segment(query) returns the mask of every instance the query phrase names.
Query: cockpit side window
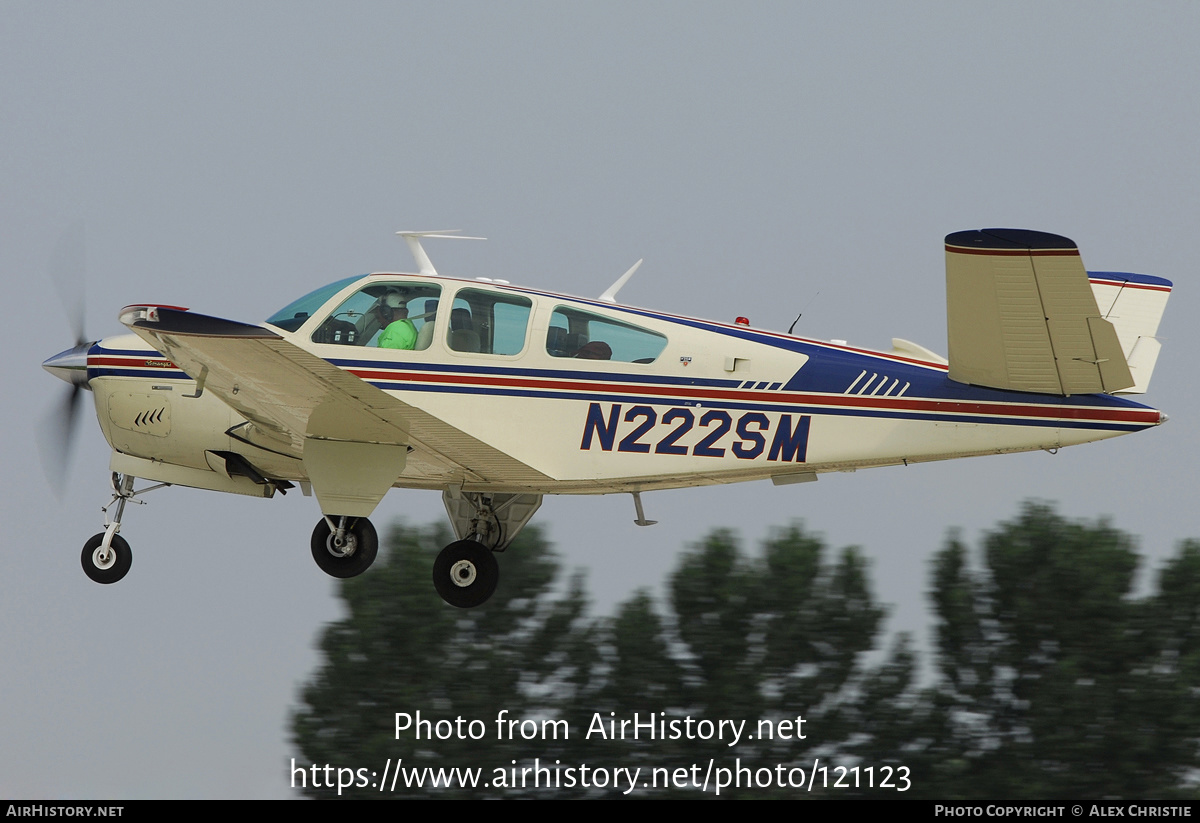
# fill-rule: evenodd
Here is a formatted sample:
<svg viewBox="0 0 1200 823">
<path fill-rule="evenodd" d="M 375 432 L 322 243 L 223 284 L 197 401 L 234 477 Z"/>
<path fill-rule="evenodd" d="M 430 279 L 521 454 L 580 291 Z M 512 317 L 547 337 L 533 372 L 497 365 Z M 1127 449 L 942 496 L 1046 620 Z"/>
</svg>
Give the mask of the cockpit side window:
<svg viewBox="0 0 1200 823">
<path fill-rule="evenodd" d="M 645 364 L 653 362 L 661 354 L 667 343 L 667 338 L 659 333 L 594 314 L 559 305 L 552 314 L 546 340 L 547 353 L 555 357 L 600 360 Z"/>
<path fill-rule="evenodd" d="M 419 351 L 429 348 L 433 339 L 434 324 L 441 295 L 441 286 L 425 283 L 381 282 L 368 285 L 343 302 L 312 335 L 313 342 Z"/>
<path fill-rule="evenodd" d="M 502 355 L 517 355 L 524 349 L 532 303 L 529 299 L 516 295 L 467 288 L 458 291 L 451 309 L 447 345 L 452 351 Z"/>
</svg>

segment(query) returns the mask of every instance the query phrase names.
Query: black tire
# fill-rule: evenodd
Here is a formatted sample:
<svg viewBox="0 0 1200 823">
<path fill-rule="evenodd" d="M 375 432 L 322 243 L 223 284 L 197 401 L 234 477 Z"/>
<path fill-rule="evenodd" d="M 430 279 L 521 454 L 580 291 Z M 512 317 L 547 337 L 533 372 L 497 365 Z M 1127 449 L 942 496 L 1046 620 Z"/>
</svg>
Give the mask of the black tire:
<svg viewBox="0 0 1200 823">
<path fill-rule="evenodd" d="M 315 527 L 311 541 L 311 550 L 313 558 L 322 571 L 331 576 L 343 579 L 359 576 L 373 564 L 378 552 L 378 538 L 376 530 L 367 518 L 348 518 L 348 527 L 346 533 L 346 545 L 340 550 L 333 545 L 334 534 L 323 517 Z M 331 517 L 335 522 L 339 518 Z"/>
<path fill-rule="evenodd" d="M 473 608 L 486 602 L 495 591 L 499 578 L 499 565 L 493 553 L 481 544 L 471 540 L 460 540 L 445 547 L 436 558 L 433 568 L 433 582 L 438 593 L 446 603 L 459 608 Z"/>
<path fill-rule="evenodd" d="M 111 542 L 109 555 L 106 560 L 100 557 L 100 548 L 104 539 L 104 532 L 95 535 L 86 542 L 81 553 L 81 562 L 84 572 L 92 581 L 103 584 L 110 584 L 121 580 L 129 571 L 132 561 L 132 554 L 128 543 L 119 535 L 114 535 Z"/>
</svg>

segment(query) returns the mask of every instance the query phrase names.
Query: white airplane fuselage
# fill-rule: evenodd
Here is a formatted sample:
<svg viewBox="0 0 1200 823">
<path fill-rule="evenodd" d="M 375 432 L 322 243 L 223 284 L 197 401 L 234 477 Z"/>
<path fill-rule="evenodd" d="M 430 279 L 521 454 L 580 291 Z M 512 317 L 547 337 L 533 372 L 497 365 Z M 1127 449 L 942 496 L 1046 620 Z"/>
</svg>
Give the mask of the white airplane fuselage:
<svg viewBox="0 0 1200 823">
<path fill-rule="evenodd" d="M 587 494 L 649 490 L 765 479 L 786 483 L 815 479 L 819 473 L 989 454 L 1054 449 L 1150 428 L 1166 419 L 1159 411 L 1122 397 L 1099 393 L 1066 397 L 985 388 L 952 381 L 942 358 L 909 343 L 885 352 L 503 285 L 409 274 L 379 274 L 348 282 L 292 331 L 271 325 L 264 328 L 528 468 L 516 472 L 491 452 L 448 462 L 414 442 L 394 487 L 478 491 Z M 265 488 L 230 469 L 229 455 L 238 455 L 264 479 L 309 482 L 301 448 L 254 425 L 136 335 L 99 340 L 87 352 L 87 375 L 102 430 L 114 452 L 114 469 L 152 480 L 253 494 Z M 500 294 L 528 305 L 522 337 L 493 353 L 465 350 L 449 310 L 434 311 L 423 320 L 434 328 L 423 350 L 402 350 L 313 340 L 347 297 L 371 285 L 436 286 L 442 307 L 451 306 L 459 292 Z M 610 319 L 612 329 L 634 328 L 666 343 L 650 362 L 579 358 L 550 349 L 559 317 Z"/>
</svg>

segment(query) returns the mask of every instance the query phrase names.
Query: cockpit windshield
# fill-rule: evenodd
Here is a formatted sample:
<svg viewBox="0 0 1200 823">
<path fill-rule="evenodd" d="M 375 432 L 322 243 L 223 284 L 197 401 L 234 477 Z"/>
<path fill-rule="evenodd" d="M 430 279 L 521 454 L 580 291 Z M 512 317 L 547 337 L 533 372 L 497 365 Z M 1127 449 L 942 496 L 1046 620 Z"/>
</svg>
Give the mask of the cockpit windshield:
<svg viewBox="0 0 1200 823">
<path fill-rule="evenodd" d="M 265 321 L 270 324 L 290 332 L 296 331 L 304 324 L 313 313 L 319 309 L 335 294 L 363 276 L 359 275 L 340 280 L 311 292 L 286 306 Z"/>
</svg>

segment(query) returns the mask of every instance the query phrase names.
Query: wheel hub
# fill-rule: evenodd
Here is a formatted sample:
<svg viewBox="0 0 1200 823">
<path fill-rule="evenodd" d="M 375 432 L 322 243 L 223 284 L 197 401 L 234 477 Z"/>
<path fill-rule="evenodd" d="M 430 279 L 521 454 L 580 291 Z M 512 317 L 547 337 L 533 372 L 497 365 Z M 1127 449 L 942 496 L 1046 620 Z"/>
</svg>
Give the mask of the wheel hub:
<svg viewBox="0 0 1200 823">
<path fill-rule="evenodd" d="M 92 561 L 95 567 L 102 570 L 110 569 L 115 564 L 116 558 L 116 553 L 110 548 L 106 550 L 102 544 L 95 549 L 92 555 Z"/>
<path fill-rule="evenodd" d="M 470 586 L 475 582 L 477 575 L 475 564 L 466 559 L 455 562 L 451 567 L 450 574 L 452 582 L 457 586 L 463 588 Z"/>
<path fill-rule="evenodd" d="M 351 532 L 347 531 L 339 544 L 335 534 L 331 533 L 326 542 L 327 549 L 331 555 L 339 558 L 352 556 L 355 552 L 357 548 L 357 540 Z"/>
</svg>

